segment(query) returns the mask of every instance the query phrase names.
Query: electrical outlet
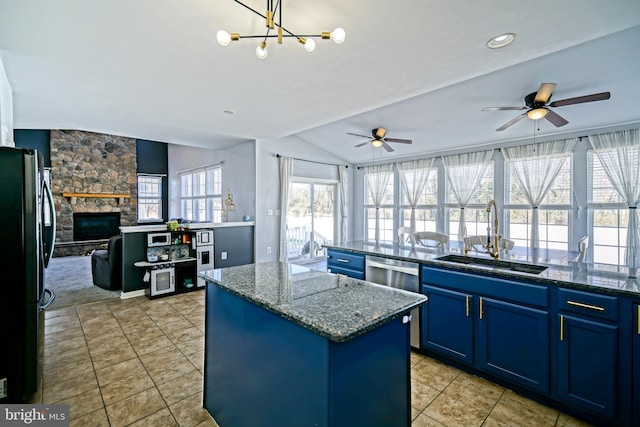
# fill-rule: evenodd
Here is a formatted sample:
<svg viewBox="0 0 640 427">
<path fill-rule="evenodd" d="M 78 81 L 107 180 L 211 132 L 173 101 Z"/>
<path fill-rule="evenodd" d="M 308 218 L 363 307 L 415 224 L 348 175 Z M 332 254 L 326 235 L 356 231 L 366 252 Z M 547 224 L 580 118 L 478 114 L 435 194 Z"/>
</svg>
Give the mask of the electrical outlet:
<svg viewBox="0 0 640 427">
<path fill-rule="evenodd" d="M 270 254 L 271 252 L 271 248 L 270 246 L 266 248 L 267 254 Z"/>
<path fill-rule="evenodd" d="M 278 208 L 276 211 L 275 209 L 275 214 L 276 216 L 280 216 L 280 211 Z"/>
<path fill-rule="evenodd" d="M 227 258 L 227 252 L 225 251 L 223 252 L 221 252 L 221 258 L 222 260 L 226 260 Z"/>
<path fill-rule="evenodd" d="M 273 215 L 273 211 L 272 209 L 268 209 L 267 214 L 268 216 L 272 216 Z"/>
</svg>

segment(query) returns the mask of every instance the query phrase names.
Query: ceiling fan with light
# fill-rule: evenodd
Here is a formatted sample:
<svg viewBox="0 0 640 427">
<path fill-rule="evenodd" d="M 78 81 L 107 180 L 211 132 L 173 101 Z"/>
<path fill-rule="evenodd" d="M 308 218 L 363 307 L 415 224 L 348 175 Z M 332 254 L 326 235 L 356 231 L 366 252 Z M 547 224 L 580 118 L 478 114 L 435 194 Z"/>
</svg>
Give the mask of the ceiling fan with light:
<svg viewBox="0 0 640 427">
<path fill-rule="evenodd" d="M 553 111 L 548 107 L 557 107 L 604 100 L 610 99 L 610 92 L 605 92 L 565 99 L 556 101 L 549 103 L 552 93 L 556 86 L 556 83 L 542 83 L 537 92 L 530 93 L 524 98 L 525 106 L 511 107 L 485 107 L 481 111 L 520 110 L 528 110 L 496 129 L 496 131 L 502 131 L 526 117 L 532 120 L 538 120 L 544 118 L 555 126 L 560 127 L 569 123 L 567 120 Z"/>
<path fill-rule="evenodd" d="M 386 143 L 388 142 L 410 144 L 412 144 L 412 140 L 406 139 L 391 138 L 385 137 L 387 130 L 381 127 L 372 129 L 372 140 L 369 136 L 347 132 L 348 135 L 358 136 L 359 137 L 368 138 L 370 139 L 359 144 L 355 145 L 355 147 L 360 147 L 370 143 L 374 147 L 382 147 L 388 152 L 392 152 L 395 150 Z"/>
</svg>

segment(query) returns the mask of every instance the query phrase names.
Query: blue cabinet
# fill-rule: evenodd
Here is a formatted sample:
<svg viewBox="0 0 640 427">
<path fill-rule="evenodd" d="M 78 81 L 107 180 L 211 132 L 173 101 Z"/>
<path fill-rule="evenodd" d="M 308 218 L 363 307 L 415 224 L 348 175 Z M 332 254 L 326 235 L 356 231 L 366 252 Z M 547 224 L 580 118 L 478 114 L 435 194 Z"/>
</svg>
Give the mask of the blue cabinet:
<svg viewBox="0 0 640 427">
<path fill-rule="evenodd" d="M 422 293 L 428 297 L 428 301 L 421 307 L 421 346 L 440 353 L 469 365 L 473 365 L 473 329 L 474 325 L 472 311 L 473 299 L 472 295 L 431 286 L 422 285 Z"/>
<path fill-rule="evenodd" d="M 365 272 L 365 258 L 364 254 L 353 253 L 345 251 L 341 251 L 329 248 L 327 252 L 327 268 L 329 272 L 346 275 L 353 278 L 364 280 Z"/>
<path fill-rule="evenodd" d="M 632 369 L 633 373 L 632 378 L 632 402 L 636 402 L 633 406 L 633 425 L 640 425 L 640 404 L 636 403 L 640 401 L 640 303 L 633 303 L 632 326 Z"/>
<path fill-rule="evenodd" d="M 557 383 L 559 399 L 572 405 L 609 418 L 617 417 L 618 385 L 618 329 L 617 325 L 567 314 L 559 314 L 559 331 Z"/>
<path fill-rule="evenodd" d="M 423 266 L 422 273 L 422 292 L 430 298 L 421 308 L 422 348 L 430 350 L 530 389 L 545 393 L 549 393 L 549 335 L 548 290 L 544 286 Z"/>
<path fill-rule="evenodd" d="M 549 393 L 549 315 L 547 311 L 532 308 L 483 297 L 479 298 L 478 332 L 476 366 L 480 369 L 540 392 Z"/>
</svg>

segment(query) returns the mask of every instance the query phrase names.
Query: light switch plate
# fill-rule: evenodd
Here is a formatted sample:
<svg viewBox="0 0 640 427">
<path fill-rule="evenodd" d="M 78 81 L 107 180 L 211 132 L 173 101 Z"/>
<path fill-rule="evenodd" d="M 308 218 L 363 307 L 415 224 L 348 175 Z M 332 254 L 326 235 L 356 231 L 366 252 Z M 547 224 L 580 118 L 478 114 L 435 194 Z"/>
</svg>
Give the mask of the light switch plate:
<svg viewBox="0 0 640 427">
<path fill-rule="evenodd" d="M 227 252 L 225 251 L 223 252 L 221 252 L 221 258 L 222 260 L 226 260 L 227 258 Z"/>
</svg>

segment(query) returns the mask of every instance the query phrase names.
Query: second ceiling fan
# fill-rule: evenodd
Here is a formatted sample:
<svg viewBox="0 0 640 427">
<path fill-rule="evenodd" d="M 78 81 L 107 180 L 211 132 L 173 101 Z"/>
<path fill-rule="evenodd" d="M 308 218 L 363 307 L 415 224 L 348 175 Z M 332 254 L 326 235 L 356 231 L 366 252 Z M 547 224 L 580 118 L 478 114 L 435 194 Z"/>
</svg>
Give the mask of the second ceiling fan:
<svg viewBox="0 0 640 427">
<path fill-rule="evenodd" d="M 544 118 L 555 126 L 560 127 L 565 125 L 569 122 L 548 107 L 557 107 L 604 100 L 610 99 L 610 92 L 605 92 L 565 99 L 556 101 L 549 103 L 552 93 L 556 86 L 556 83 L 542 83 L 538 91 L 529 94 L 524 98 L 525 106 L 511 107 L 485 107 L 481 111 L 518 110 L 528 110 L 496 129 L 496 131 L 502 131 L 526 117 L 535 120 Z"/>
<path fill-rule="evenodd" d="M 355 145 L 355 147 L 360 147 L 370 143 L 375 147 L 382 147 L 388 152 L 392 152 L 395 150 L 386 143 L 388 142 L 401 143 L 408 144 L 412 144 L 412 140 L 407 139 L 391 138 L 385 137 L 387 130 L 381 127 L 372 129 L 372 138 L 368 136 L 364 135 L 347 132 L 348 135 L 359 136 L 357 137 L 369 138 L 369 140 L 359 144 Z"/>
</svg>

